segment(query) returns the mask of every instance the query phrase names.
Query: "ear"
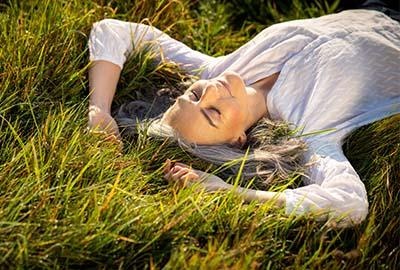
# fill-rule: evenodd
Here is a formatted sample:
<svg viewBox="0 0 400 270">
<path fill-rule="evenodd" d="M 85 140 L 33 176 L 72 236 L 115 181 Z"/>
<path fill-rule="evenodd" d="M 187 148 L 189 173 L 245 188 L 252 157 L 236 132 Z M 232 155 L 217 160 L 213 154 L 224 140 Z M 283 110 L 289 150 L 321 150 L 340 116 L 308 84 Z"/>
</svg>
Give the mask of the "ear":
<svg viewBox="0 0 400 270">
<path fill-rule="evenodd" d="M 230 143 L 234 146 L 239 148 L 243 147 L 243 146 L 246 142 L 247 141 L 247 137 L 245 133 L 243 131 L 238 137 L 234 138 L 232 142 Z"/>
</svg>

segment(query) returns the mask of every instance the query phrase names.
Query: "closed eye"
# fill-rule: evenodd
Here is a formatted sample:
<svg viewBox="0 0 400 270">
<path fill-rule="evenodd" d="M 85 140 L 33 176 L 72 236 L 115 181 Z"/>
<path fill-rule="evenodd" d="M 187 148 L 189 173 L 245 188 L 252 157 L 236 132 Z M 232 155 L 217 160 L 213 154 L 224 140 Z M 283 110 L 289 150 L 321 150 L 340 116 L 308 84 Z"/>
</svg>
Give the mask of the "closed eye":
<svg viewBox="0 0 400 270">
<path fill-rule="evenodd" d="M 197 102 L 200 98 L 198 94 L 193 90 L 191 92 L 195 97 L 195 98 Z"/>
<path fill-rule="evenodd" d="M 214 128 L 218 128 L 218 127 L 211 117 L 210 116 L 206 111 L 205 109 L 201 108 L 200 110 L 203 115 L 210 125 L 214 127 Z"/>
<path fill-rule="evenodd" d="M 213 107 L 209 108 L 213 111 L 215 111 L 215 112 L 219 114 L 217 115 L 221 115 L 221 113 L 217 108 Z"/>
</svg>

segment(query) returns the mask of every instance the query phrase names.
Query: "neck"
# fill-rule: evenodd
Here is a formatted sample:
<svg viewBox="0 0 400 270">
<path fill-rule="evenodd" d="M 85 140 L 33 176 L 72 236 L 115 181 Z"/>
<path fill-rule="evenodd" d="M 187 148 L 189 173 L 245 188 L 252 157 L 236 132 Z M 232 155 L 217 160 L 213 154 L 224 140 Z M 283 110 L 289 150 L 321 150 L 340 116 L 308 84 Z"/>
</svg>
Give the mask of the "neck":
<svg viewBox="0 0 400 270">
<path fill-rule="evenodd" d="M 249 97 L 249 109 L 251 117 L 248 122 L 248 128 L 250 127 L 260 119 L 263 117 L 271 118 L 268 112 L 267 101 L 267 95 L 272 88 L 279 75 L 279 71 L 254 83 L 247 87 L 246 88 L 247 93 Z"/>
</svg>

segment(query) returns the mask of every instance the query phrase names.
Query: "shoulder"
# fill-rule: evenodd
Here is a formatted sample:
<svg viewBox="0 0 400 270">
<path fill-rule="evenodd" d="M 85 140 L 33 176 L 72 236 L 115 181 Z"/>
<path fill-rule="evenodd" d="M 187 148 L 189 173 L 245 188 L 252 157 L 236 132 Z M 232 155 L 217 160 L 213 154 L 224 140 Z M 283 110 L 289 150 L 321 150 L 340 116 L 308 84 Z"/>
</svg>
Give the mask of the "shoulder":
<svg viewBox="0 0 400 270">
<path fill-rule="evenodd" d="M 362 9 L 356 9 L 352 10 L 346 10 L 341 12 L 313 18 L 294 20 L 275 24 L 267 28 L 259 34 L 266 35 L 271 33 L 277 33 L 286 34 L 289 32 L 293 32 L 317 35 L 326 35 L 335 32 L 351 32 L 359 30 L 373 29 L 375 27 L 399 27 L 400 24 L 392 20 L 384 14 L 378 11 Z"/>
</svg>

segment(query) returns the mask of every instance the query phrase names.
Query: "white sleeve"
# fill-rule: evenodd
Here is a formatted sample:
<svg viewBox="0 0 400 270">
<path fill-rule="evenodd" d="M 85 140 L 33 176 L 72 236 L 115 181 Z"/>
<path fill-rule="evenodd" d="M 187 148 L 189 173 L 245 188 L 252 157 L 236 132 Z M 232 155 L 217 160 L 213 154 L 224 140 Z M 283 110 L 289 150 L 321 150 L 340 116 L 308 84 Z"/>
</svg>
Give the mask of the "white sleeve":
<svg viewBox="0 0 400 270">
<path fill-rule="evenodd" d="M 156 55 L 158 61 L 172 61 L 179 65 L 179 67 L 188 72 L 194 74 L 198 72 L 211 61 L 214 59 L 213 57 L 203 54 L 190 48 L 184 44 L 176 40 L 154 27 L 142 24 L 133 23 L 112 19 L 104 19 L 94 24 L 90 33 L 89 42 L 90 61 L 101 60 L 105 60 L 114 63 L 122 68 L 127 58 L 134 49 L 139 49 L 143 47 L 150 48 Z"/>
<path fill-rule="evenodd" d="M 328 143 L 324 144 L 320 142 L 311 146 L 307 155 L 312 165 L 309 169 L 309 177 L 308 181 L 309 185 L 294 189 L 288 189 L 284 191 L 286 199 L 286 213 L 300 215 L 300 214 L 309 213 L 317 214 L 321 219 L 334 219 L 340 227 L 345 227 L 360 223 L 364 220 L 368 213 L 368 202 L 365 187 L 358 175 L 344 155 L 340 145 L 333 143 Z"/>
</svg>

